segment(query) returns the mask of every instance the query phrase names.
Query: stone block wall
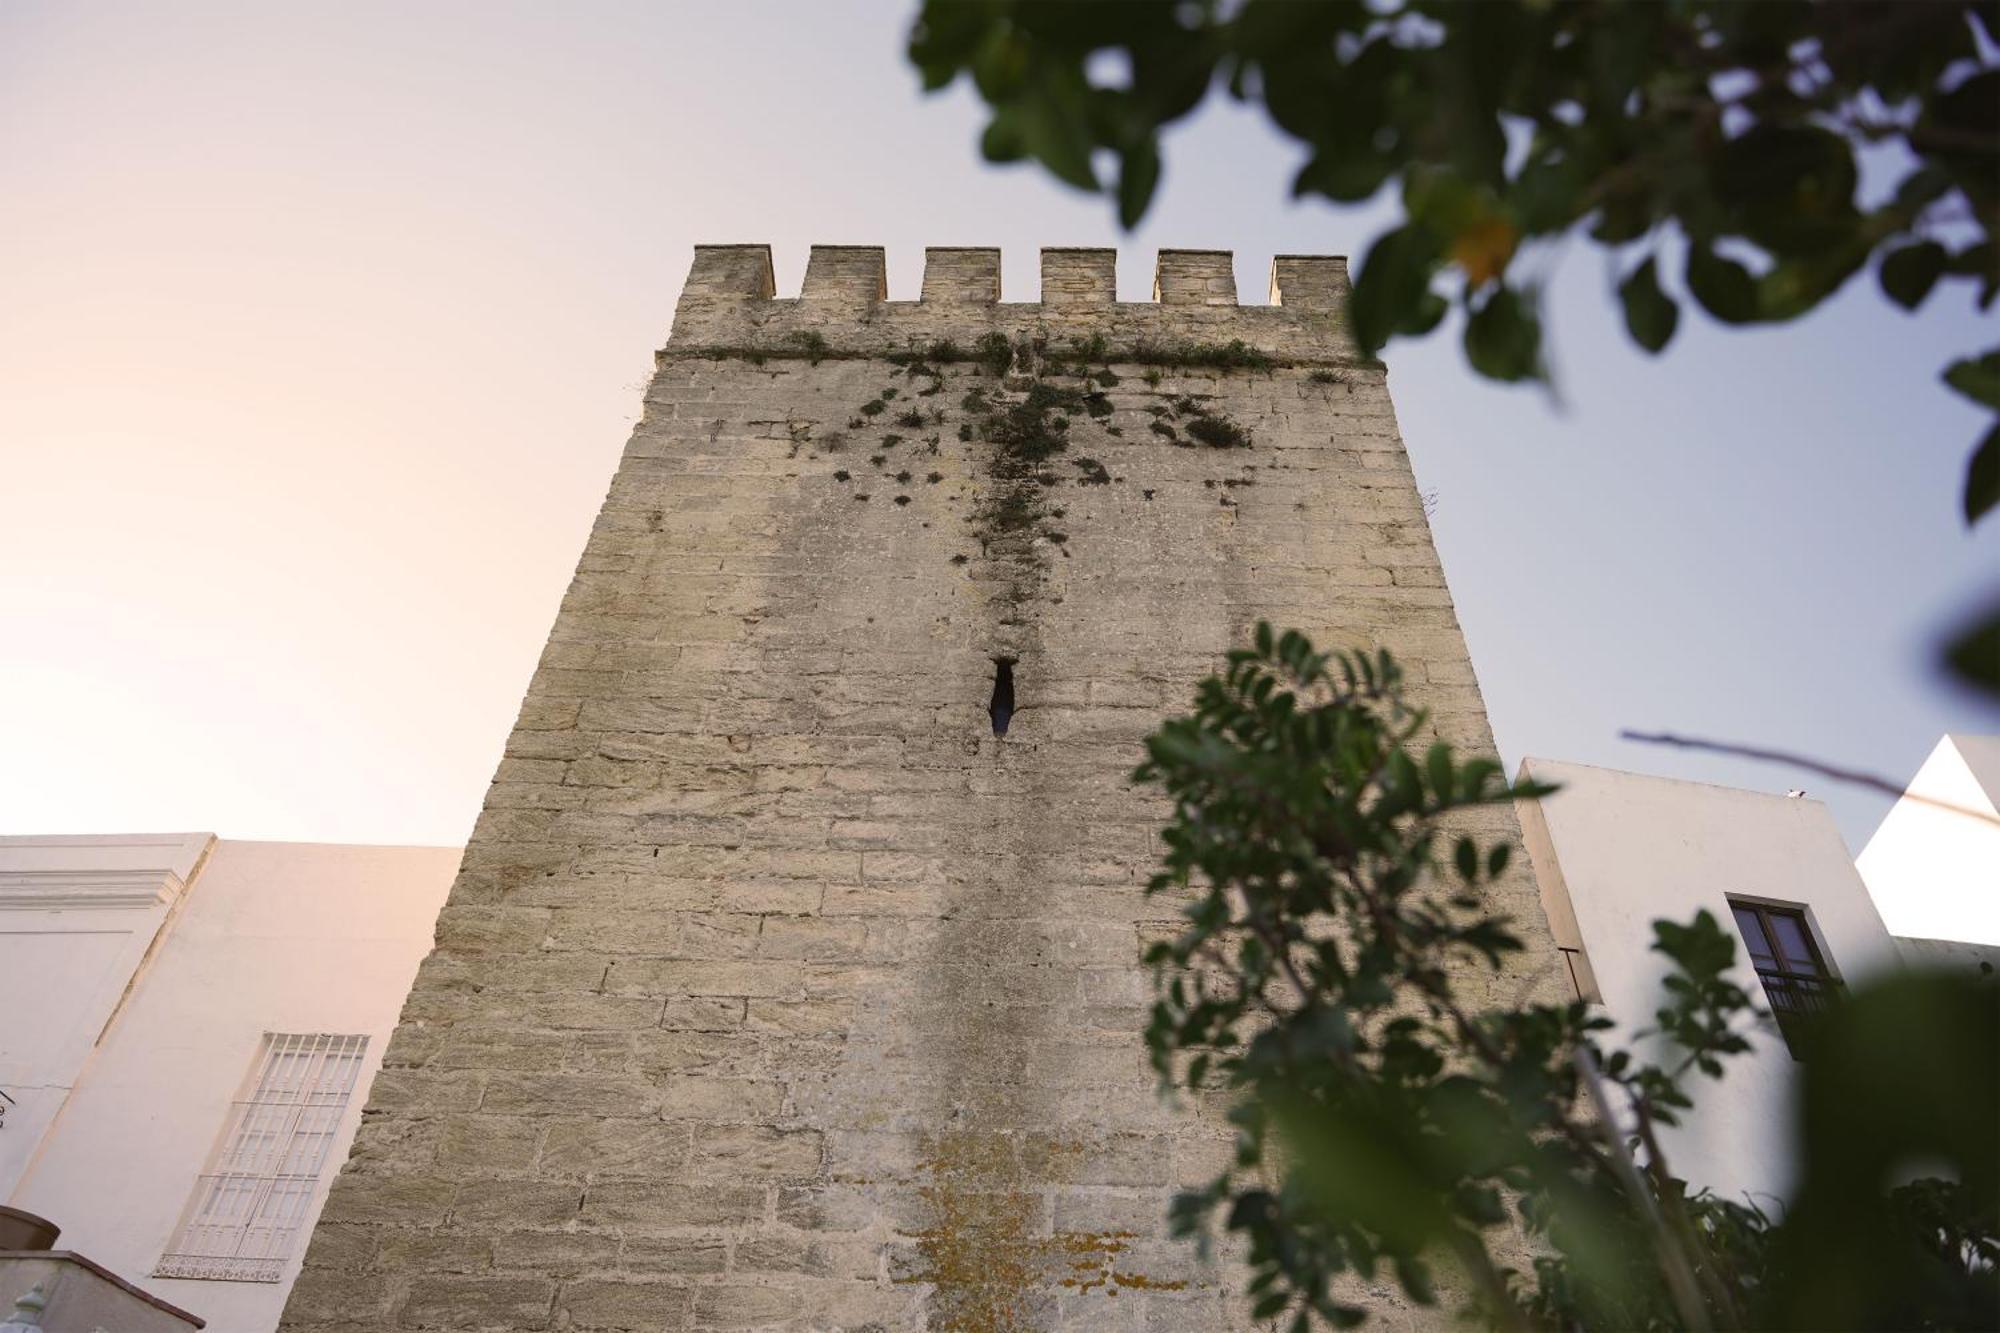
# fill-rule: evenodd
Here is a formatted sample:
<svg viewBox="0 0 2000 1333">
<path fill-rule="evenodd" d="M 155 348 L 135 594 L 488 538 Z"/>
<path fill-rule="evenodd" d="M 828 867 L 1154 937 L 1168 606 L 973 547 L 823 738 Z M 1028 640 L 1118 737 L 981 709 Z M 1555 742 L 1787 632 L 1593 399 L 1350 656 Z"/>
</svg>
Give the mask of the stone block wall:
<svg viewBox="0 0 2000 1333">
<path fill-rule="evenodd" d="M 1378 365 L 1356 358 L 1343 327 L 1344 262 L 1281 256 L 1269 306 L 1238 307 L 1226 252 L 1161 252 L 1154 303 L 1116 302 L 1113 251 L 1045 250 L 1041 304 L 1000 303 L 997 250 L 933 250 L 919 302 L 885 302 L 881 250 L 815 248 L 800 299 L 776 299 L 763 246 L 701 246 L 631 441 L 556 622 L 346 1167 L 321 1220 L 283 1327 L 303 1333 L 366 1329 L 1224 1330 L 1250 1327 L 1228 1266 L 1204 1267 L 1164 1227 L 1171 1192 L 1209 1179 L 1231 1148 L 1215 1107 L 1168 1107 L 1145 1064 L 1143 944 L 1173 927 L 1173 904 L 1146 899 L 1164 807 L 1126 782 L 1143 738 L 1264 617 L 1333 646 L 1391 647 L 1455 744 L 1491 749 L 1487 723 Z M 1505 890 L 1536 942 L 1510 994 L 1558 979 L 1531 883 Z M 1011 667 L 1016 711 L 1000 736 L 989 711 L 1001 661 Z"/>
</svg>

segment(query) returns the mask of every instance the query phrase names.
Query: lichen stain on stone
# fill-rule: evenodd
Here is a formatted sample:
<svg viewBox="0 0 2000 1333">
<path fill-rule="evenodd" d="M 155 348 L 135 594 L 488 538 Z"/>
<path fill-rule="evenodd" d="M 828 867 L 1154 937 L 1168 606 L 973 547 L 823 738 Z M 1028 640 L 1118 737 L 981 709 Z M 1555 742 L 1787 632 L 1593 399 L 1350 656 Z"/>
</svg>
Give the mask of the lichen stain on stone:
<svg viewBox="0 0 2000 1333">
<path fill-rule="evenodd" d="M 1046 1189 L 1060 1180 L 1029 1178 L 1022 1165 L 1024 1155 L 1055 1176 L 1086 1154 L 1085 1144 L 1009 1132 L 954 1130 L 925 1140 L 918 1166 L 924 1182 L 917 1191 L 930 1213 L 931 1225 L 912 1233 L 919 1258 L 912 1271 L 896 1276 L 895 1282 L 932 1286 L 932 1327 L 940 1333 L 1025 1333 L 1040 1326 L 1034 1311 L 1037 1296 L 1047 1299 L 1058 1288 L 1074 1291 L 1183 1290 L 1187 1283 L 1155 1279 L 1116 1267 L 1134 1235 L 1126 1231 L 1059 1232 L 1042 1229 Z"/>
<path fill-rule="evenodd" d="M 1085 1293 L 1095 1290 L 1107 1290 L 1114 1295 L 1125 1289 L 1168 1291 L 1185 1290 L 1189 1284 L 1185 1281 L 1155 1279 L 1145 1275 L 1117 1270 L 1114 1260 L 1128 1248 L 1127 1242 L 1135 1238 L 1134 1233 L 1122 1231 L 1101 1232 L 1056 1232 L 1052 1238 L 1056 1246 L 1070 1257 L 1071 1275 L 1060 1279 L 1060 1285 Z"/>
</svg>

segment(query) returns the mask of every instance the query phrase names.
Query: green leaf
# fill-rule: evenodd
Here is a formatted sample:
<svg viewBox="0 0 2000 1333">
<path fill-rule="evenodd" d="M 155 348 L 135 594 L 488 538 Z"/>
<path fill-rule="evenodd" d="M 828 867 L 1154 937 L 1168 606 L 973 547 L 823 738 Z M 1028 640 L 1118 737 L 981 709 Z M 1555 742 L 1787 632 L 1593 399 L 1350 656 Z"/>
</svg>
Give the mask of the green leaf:
<svg viewBox="0 0 2000 1333">
<path fill-rule="evenodd" d="M 1010 25 L 988 22 L 963 49 L 961 57 L 972 77 L 976 90 L 988 104 L 997 107 L 1016 98 L 1029 75 L 1031 67 L 1042 57 L 1026 34 L 1013 29 Z M 926 11 L 943 8 L 930 5 Z"/>
<path fill-rule="evenodd" d="M 1916 168 L 1899 184 L 1895 198 L 1896 207 L 1905 211 L 1913 218 L 1929 205 L 1949 193 L 1953 183 L 1949 172 L 1934 164 L 1926 164 Z"/>
<path fill-rule="evenodd" d="M 1364 202 L 1378 191 L 1393 169 L 1393 162 L 1379 155 L 1343 145 L 1335 151 L 1322 151 L 1309 160 L 1294 179 L 1292 190 L 1294 198 L 1316 192 L 1340 203 Z"/>
<path fill-rule="evenodd" d="M 1417 301 L 1397 331 L 1408 336 L 1421 336 L 1430 332 L 1441 322 L 1449 310 L 1449 303 L 1444 297 L 1433 291 L 1426 291 Z"/>
<path fill-rule="evenodd" d="M 1161 174 L 1161 164 L 1156 140 L 1150 136 L 1123 154 L 1118 187 L 1118 205 L 1121 225 L 1128 230 L 1136 226 L 1146 213 Z"/>
<path fill-rule="evenodd" d="M 1648 352 L 1656 353 L 1663 349 L 1673 337 L 1678 321 L 1678 304 L 1663 292 L 1659 284 L 1656 257 L 1650 255 L 1618 287 L 1628 329 L 1633 339 Z"/>
<path fill-rule="evenodd" d="M 1993 985 L 1968 968 L 1948 972 L 1911 969 L 1862 983 L 1809 1027 L 1797 1078 L 1794 1142 L 1803 1181 L 1789 1199 L 1774 1261 L 1768 1328 L 1917 1327 L 1918 1292 L 1931 1298 L 1923 1272 L 1947 1279 L 1946 1291 L 1963 1282 L 1947 1268 L 1915 1264 L 1882 1194 L 1907 1180 L 1912 1163 L 1970 1186 L 1987 1213 L 2000 1181 L 2000 1066 L 2000 1008 Z M 1980 1315 L 1937 1319 L 1933 1327 L 1969 1327 L 1988 1321 L 1993 1288 L 1985 1283 L 1960 1288 Z M 1827 1275 L 1841 1275 L 1830 1291 Z"/>
<path fill-rule="evenodd" d="M 1439 235 L 1452 236 L 1493 216 L 1496 204 L 1490 191 L 1451 170 L 1413 168 L 1405 174 L 1403 193 L 1405 211 L 1412 218 L 1420 221 Z"/>
<path fill-rule="evenodd" d="M 1420 333 L 1435 325 L 1443 310 L 1429 286 L 1440 257 L 1438 242 L 1429 231 L 1407 224 L 1383 234 L 1374 243 L 1354 284 L 1348 311 L 1356 340 L 1365 355 L 1375 355 L 1397 332 Z"/>
<path fill-rule="evenodd" d="M 1501 287 L 1494 290 L 1479 309 L 1467 320 L 1464 338 L 1465 352 L 1474 369 L 1487 377 L 1508 382 L 1541 377 L 1542 372 L 1540 354 L 1540 324 L 1529 300 L 1511 287 Z"/>
<path fill-rule="evenodd" d="M 1425 766 L 1426 776 L 1433 791 L 1441 804 L 1451 801 L 1455 791 L 1455 771 L 1452 764 L 1450 748 L 1443 741 L 1434 744 L 1426 751 Z"/>
<path fill-rule="evenodd" d="M 1095 191 L 1100 187 L 1091 160 L 1091 142 L 1082 129 L 1082 118 L 1059 104 L 1055 97 L 1023 102 L 1023 131 L 1025 145 L 1058 178 L 1081 189 Z"/>
<path fill-rule="evenodd" d="M 1420 1305 L 1435 1305 L 1437 1297 L 1427 1266 L 1417 1259 L 1399 1255 L 1394 1260 L 1393 1265 L 1399 1285 L 1411 1300 Z"/>
<path fill-rule="evenodd" d="M 1019 114 L 1013 107 L 998 108 L 981 136 L 981 151 L 986 160 L 997 163 L 1012 163 L 1028 154 Z"/>
<path fill-rule="evenodd" d="M 1456 844 L 1454 855 L 1455 867 L 1460 877 L 1469 882 L 1476 881 L 1479 869 L 1479 860 L 1477 847 L 1470 837 L 1461 837 Z"/>
<path fill-rule="evenodd" d="M 1957 633 L 1945 646 L 1945 661 L 1948 668 L 1958 679 L 2000 701 L 2000 608 L 1996 608 Z"/>
<path fill-rule="evenodd" d="M 1975 524 L 2000 502 L 2000 425 L 1991 428 L 1975 449 L 1968 468 L 1964 497 L 1965 518 L 1968 525 Z"/>
<path fill-rule="evenodd" d="M 1985 312 L 2000 294 L 2000 244 L 1988 239 L 1969 246 L 1953 255 L 1947 269 L 1952 275 L 1970 277 L 1978 280 L 1980 287 L 1977 297 L 1977 308 Z"/>
<path fill-rule="evenodd" d="M 1890 252 L 1883 260 L 1878 274 L 1886 296 L 1905 309 L 1914 310 L 1924 301 L 1949 262 L 1949 254 L 1944 246 L 1934 241 L 1923 241 Z"/>
<path fill-rule="evenodd" d="M 1858 177 L 1851 146 L 1845 137 L 1831 129 L 1770 118 L 1723 142 L 1712 155 L 1710 181 L 1717 202 L 1727 211 L 1723 232 L 1743 236 L 1777 257 L 1797 257 L 1837 245 L 1842 233 L 1860 222 L 1853 202 Z"/>
<path fill-rule="evenodd" d="M 1686 271 L 1688 289 L 1708 312 L 1726 323 L 1741 324 L 1755 321 L 1760 313 L 1756 279 L 1744 265 L 1718 254 L 1704 243 L 1690 247 Z"/>
<path fill-rule="evenodd" d="M 912 28 L 908 46 L 909 59 L 922 71 L 925 90 L 934 91 L 950 84 L 970 61 L 987 35 L 991 21 L 990 15 L 978 7 L 963 5 L 925 4 Z"/>
<path fill-rule="evenodd" d="M 1524 162 L 1504 197 L 1509 210 L 1518 220 L 1523 233 L 1533 235 L 1562 230 L 1576 220 L 1581 203 L 1579 188 L 1580 171 L 1577 164 L 1556 152 Z"/>
<path fill-rule="evenodd" d="M 1267 1319 L 1280 1314 L 1290 1303 L 1290 1295 L 1288 1291 L 1281 1290 L 1264 1296 L 1252 1306 L 1252 1317 L 1258 1319 Z"/>
<path fill-rule="evenodd" d="M 1994 350 L 1976 358 L 1966 358 L 1955 362 L 1946 369 L 1943 377 L 1946 383 L 1958 392 L 1988 407 L 2000 409 L 2000 350 Z"/>
<path fill-rule="evenodd" d="M 1793 319 L 1815 308 L 1866 263 L 1872 248 L 1871 243 L 1855 235 L 1838 243 L 1830 242 L 1813 247 L 1801 257 L 1788 257 L 1775 264 L 1757 280 L 1757 320 L 1775 322 Z"/>
</svg>

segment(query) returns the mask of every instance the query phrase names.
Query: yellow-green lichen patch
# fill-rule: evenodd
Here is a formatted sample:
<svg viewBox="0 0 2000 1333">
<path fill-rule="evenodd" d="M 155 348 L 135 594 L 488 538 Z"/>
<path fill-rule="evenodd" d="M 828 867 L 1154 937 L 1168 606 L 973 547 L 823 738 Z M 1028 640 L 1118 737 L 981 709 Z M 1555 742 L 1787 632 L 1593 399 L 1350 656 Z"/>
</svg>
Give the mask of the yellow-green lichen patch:
<svg viewBox="0 0 2000 1333">
<path fill-rule="evenodd" d="M 955 1130 L 926 1141 L 918 1164 L 923 1181 L 918 1192 L 929 1213 L 929 1225 L 911 1235 L 916 1244 L 916 1261 L 895 1281 L 932 1286 L 931 1325 L 941 1333 L 1025 1333 L 1040 1326 L 1035 1311 L 1058 1291 L 1183 1290 L 1185 1282 L 1158 1280 L 1117 1267 L 1134 1233 L 1119 1231 L 1054 1231 L 1047 1226 L 1048 1192 L 1064 1183 L 1087 1152 L 1085 1144 L 1017 1133 Z"/>
</svg>

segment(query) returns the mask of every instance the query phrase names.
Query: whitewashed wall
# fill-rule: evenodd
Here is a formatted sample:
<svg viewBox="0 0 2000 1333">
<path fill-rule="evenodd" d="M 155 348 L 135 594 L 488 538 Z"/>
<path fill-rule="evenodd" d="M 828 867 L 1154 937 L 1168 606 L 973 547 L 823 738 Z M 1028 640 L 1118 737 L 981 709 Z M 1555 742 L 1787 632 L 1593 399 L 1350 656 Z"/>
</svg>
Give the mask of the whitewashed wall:
<svg viewBox="0 0 2000 1333">
<path fill-rule="evenodd" d="M 1896 951 L 1826 807 L 1814 801 L 1530 758 L 1521 765 L 1522 777 L 1563 786 L 1552 797 L 1519 803 L 1525 842 L 1559 946 L 1583 950 L 1586 986 L 1593 982 L 1621 1037 L 1648 1027 L 1660 1001 L 1667 961 L 1651 949 L 1654 920 L 1689 921 L 1705 907 L 1734 935 L 1728 899 L 1733 896 L 1804 908 L 1829 966 L 1848 983 L 1896 963 Z M 1750 1194 L 1766 1205 L 1790 1183 L 1788 1128 L 1795 1063 L 1774 1031 L 1754 1034 L 1752 1054 L 1734 1060 L 1720 1083 L 1698 1078 L 1692 1085 L 1698 1113 L 1664 1144 L 1674 1173 L 1736 1199 Z M 1762 992 L 1738 937 L 1738 980 L 1762 1006 Z"/>
<path fill-rule="evenodd" d="M 214 840 L 208 833 L 102 837 L 0 837 L 0 1088 L 14 1104 L 0 1103 L 0 1201 L 15 1189 L 90 1061 L 101 1033 L 114 1015 Z"/>
<path fill-rule="evenodd" d="M 61 1243 L 208 1321 L 209 1333 L 265 1333 L 274 1328 L 303 1253 L 303 1237 L 280 1283 L 196 1281 L 152 1277 L 267 1032 L 369 1034 L 367 1057 L 313 1208 L 348 1151 L 368 1087 L 432 931 L 460 854 L 455 850 L 215 841 L 142 969 L 128 969 L 74 944 L 47 972 L 57 984 L 36 996 L 37 1017 L 0 1028 L 0 1048 L 16 1046 L 32 1055 L 53 1045 L 36 1026 L 86 1031 L 87 1060 L 74 1056 L 75 1036 L 65 1037 L 57 1054 L 32 1056 L 53 1067 L 66 1060 L 82 1068 L 52 1126 L 10 1114 L 0 1144 L 35 1143 L 32 1158 L 0 1199 L 50 1218 L 64 1227 Z M 100 1041 L 101 1020 L 71 1018 L 79 998 L 123 990 L 131 987 Z M 108 857 L 124 844 L 95 838 L 70 848 L 71 857 L 88 860 L 90 843 Z M 22 854 L 22 840 L 0 840 L 0 867 Z M 54 939 L 92 938 L 73 912 L 67 933 Z M 141 934 L 142 918 L 117 938 Z"/>
</svg>

